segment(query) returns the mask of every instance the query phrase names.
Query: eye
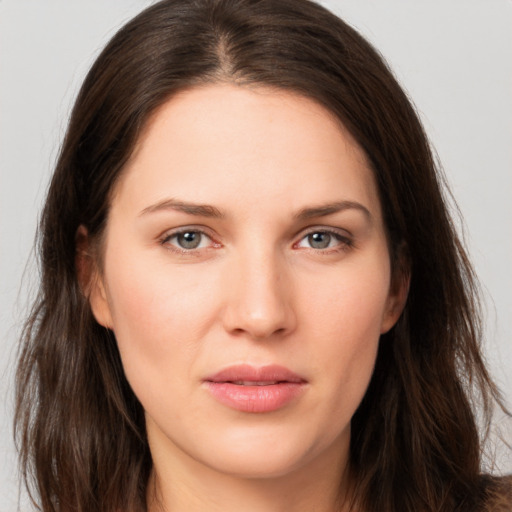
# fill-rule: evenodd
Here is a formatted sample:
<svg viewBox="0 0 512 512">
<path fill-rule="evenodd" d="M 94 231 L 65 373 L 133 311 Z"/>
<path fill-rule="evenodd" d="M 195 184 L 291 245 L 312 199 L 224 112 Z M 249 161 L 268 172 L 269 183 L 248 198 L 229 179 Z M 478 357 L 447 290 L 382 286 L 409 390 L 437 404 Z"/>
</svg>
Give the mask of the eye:
<svg viewBox="0 0 512 512">
<path fill-rule="evenodd" d="M 295 246 L 299 248 L 309 248 L 317 250 L 334 249 L 338 248 L 339 249 L 350 247 L 352 244 L 351 240 L 347 237 L 333 231 L 323 230 L 318 230 L 309 233 L 302 238 Z"/>
<path fill-rule="evenodd" d="M 174 246 L 177 249 L 183 251 L 190 251 L 205 248 L 214 244 L 210 237 L 203 232 L 198 230 L 188 229 L 182 231 L 169 234 L 162 240 L 162 244 Z"/>
</svg>

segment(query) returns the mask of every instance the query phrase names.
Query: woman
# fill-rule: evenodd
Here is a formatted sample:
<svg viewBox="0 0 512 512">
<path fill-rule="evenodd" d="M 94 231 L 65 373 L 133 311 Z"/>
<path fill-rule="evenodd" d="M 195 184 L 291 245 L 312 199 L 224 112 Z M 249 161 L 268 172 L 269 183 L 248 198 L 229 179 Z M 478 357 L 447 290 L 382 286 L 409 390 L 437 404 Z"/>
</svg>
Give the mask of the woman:
<svg viewBox="0 0 512 512">
<path fill-rule="evenodd" d="M 447 213 L 429 146 L 413 108 L 377 53 L 360 36 L 325 9 L 304 0 L 166 0 L 146 10 L 120 30 L 94 64 L 77 99 L 46 202 L 41 225 L 42 287 L 26 330 L 18 374 L 17 424 L 25 476 L 33 475 L 36 499 L 44 511 L 232 510 L 483 511 L 510 509 L 510 480 L 481 475 L 481 444 L 472 403 L 479 400 L 486 419 L 500 398 L 481 359 L 473 273 Z"/>
</svg>

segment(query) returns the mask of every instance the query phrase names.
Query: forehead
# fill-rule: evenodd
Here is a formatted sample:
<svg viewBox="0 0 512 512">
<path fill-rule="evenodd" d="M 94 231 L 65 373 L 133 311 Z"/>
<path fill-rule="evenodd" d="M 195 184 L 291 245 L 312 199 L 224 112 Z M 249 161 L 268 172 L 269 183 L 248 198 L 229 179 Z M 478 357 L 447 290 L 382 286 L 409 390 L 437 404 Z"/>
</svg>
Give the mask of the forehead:
<svg viewBox="0 0 512 512">
<path fill-rule="evenodd" d="M 302 207 L 301 203 L 355 199 L 371 204 L 378 203 L 373 174 L 364 152 L 337 118 L 326 109 L 312 100 L 291 92 L 261 87 L 250 88 L 227 84 L 216 84 L 185 90 L 174 96 L 155 112 L 145 127 L 115 192 L 114 197 L 123 195 L 141 203 L 155 202 L 169 196 L 203 202 L 227 203 L 234 198 L 245 198 L 247 208 L 252 202 L 263 208 L 266 201 L 284 201 L 291 206 Z"/>
</svg>

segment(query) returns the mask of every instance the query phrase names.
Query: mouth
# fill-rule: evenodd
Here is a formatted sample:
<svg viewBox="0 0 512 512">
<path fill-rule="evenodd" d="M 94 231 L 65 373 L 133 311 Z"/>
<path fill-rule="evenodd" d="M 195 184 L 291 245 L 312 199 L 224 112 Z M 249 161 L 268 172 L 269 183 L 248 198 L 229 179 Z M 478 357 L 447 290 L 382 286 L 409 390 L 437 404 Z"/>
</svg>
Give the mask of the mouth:
<svg viewBox="0 0 512 512">
<path fill-rule="evenodd" d="M 252 413 L 266 413 L 278 410 L 294 402 L 306 389 L 307 381 L 303 378 L 285 367 L 274 365 L 259 367 L 255 367 L 248 365 L 237 365 L 225 369 L 205 379 L 204 383 L 207 389 L 214 398 L 223 405 L 241 412 Z"/>
<path fill-rule="evenodd" d="M 280 384 L 288 381 L 226 381 L 229 383 L 242 386 L 266 386 Z"/>
</svg>

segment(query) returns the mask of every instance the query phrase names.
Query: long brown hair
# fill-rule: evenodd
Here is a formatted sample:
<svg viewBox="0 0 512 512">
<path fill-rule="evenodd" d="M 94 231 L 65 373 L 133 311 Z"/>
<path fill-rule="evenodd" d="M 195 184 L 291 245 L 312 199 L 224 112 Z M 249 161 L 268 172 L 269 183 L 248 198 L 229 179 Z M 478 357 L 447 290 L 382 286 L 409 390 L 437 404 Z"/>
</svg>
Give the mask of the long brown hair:
<svg viewBox="0 0 512 512">
<path fill-rule="evenodd" d="M 116 34 L 90 69 L 76 101 L 42 213 L 39 235 L 41 287 L 23 334 L 17 378 L 16 430 L 23 474 L 34 500 L 44 512 L 145 512 L 146 487 L 152 466 L 142 407 L 126 381 L 113 333 L 94 321 L 87 298 L 81 293 L 76 270 L 76 232 L 84 224 L 93 240 L 100 240 L 107 221 L 110 195 L 150 115 L 178 91 L 201 84 L 226 81 L 241 85 L 259 84 L 300 93 L 320 103 L 340 119 L 367 154 L 376 177 L 386 224 L 395 276 L 407 271 L 411 276 L 409 297 L 403 314 L 394 329 L 382 337 L 374 374 L 365 396 L 352 421 L 350 467 L 355 483 L 355 500 L 364 512 L 489 511 L 501 501 L 506 507 L 509 482 L 482 475 L 482 445 L 474 407 L 477 402 L 487 427 L 494 403 L 503 404 L 481 358 L 478 299 L 474 275 L 447 211 L 441 176 L 416 113 L 379 54 L 360 35 L 327 10 L 307 0 L 164 0 L 143 11 Z"/>
</svg>

